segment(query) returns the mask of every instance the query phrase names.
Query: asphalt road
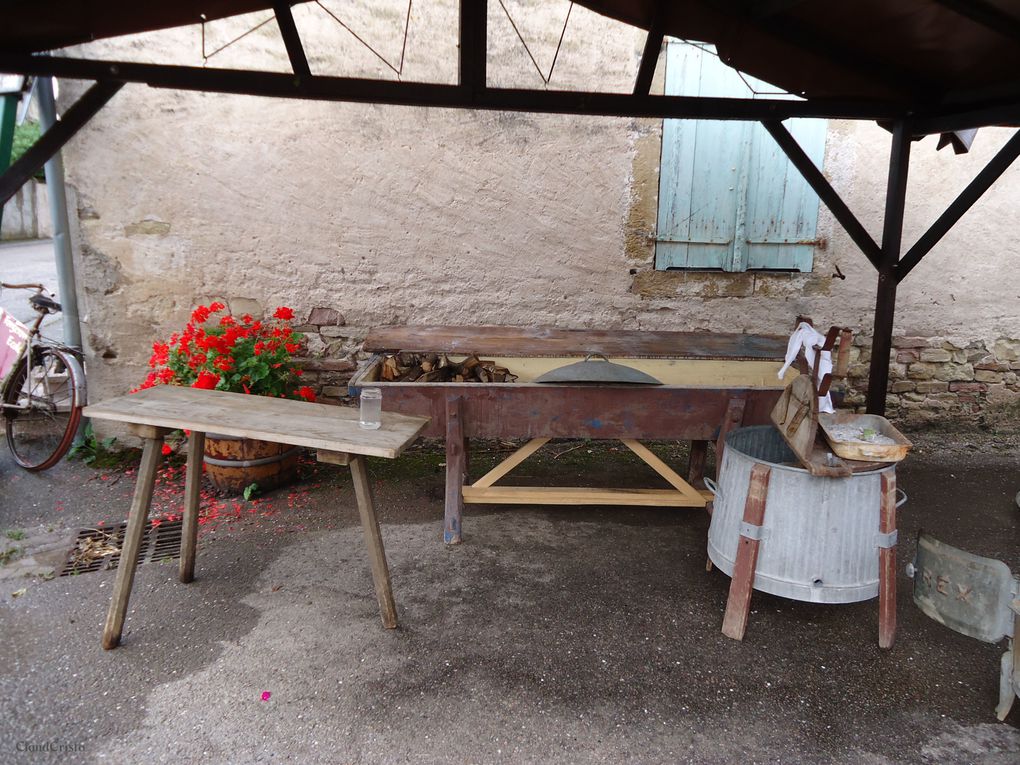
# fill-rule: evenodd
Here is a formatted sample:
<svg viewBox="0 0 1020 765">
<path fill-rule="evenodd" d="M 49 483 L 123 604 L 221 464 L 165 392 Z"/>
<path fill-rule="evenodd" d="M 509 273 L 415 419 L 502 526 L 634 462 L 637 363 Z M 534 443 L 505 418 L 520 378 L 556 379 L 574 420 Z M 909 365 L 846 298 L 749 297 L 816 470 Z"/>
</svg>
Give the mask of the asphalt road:
<svg viewBox="0 0 1020 765">
<path fill-rule="evenodd" d="M 7 242 L 0 244 L 0 281 L 11 283 L 41 283 L 51 292 L 55 294 L 57 290 L 57 276 L 52 239 L 22 242 Z M 27 301 L 30 292 L 19 290 L 0 290 L 0 307 L 26 324 L 34 320 L 36 314 Z M 50 317 L 45 324 L 51 336 L 58 337 L 53 331 L 60 327 L 59 317 Z"/>
<path fill-rule="evenodd" d="M 920 443 L 897 476 L 911 498 L 900 511 L 898 637 L 891 651 L 877 648 L 877 602 L 822 606 L 755 593 L 746 638 L 738 643 L 719 634 L 730 579 L 704 567 L 708 519 L 704 512 L 629 508 L 467 508 L 464 545 L 442 545 L 443 452 L 417 449 L 396 461 L 370 461 L 401 626 L 393 632 L 381 628 L 348 475 L 338 466 L 310 467 L 305 482 L 251 504 L 226 502 L 220 520 L 201 527 L 196 581 L 181 586 L 173 561 L 139 566 L 121 648 L 102 652 L 99 640 L 115 574 L 105 571 L 44 581 L 38 577 L 0 578 L 0 720 L 0 762 L 179 763 L 295 762 L 306 763 L 908 763 L 1005 765 L 1020 762 L 1020 702 L 1004 724 L 994 718 L 1002 644 L 992 646 L 952 633 L 914 607 L 904 569 L 920 526 L 947 542 L 1020 569 L 1017 439 L 978 434 L 937 434 Z M 134 476 L 65 463 L 43 476 L 24 473 L 0 452 L 0 528 L 28 535 L 19 544 L 125 516 Z M 565 453 L 522 469 L 524 479 L 575 484 L 595 468 L 612 485 L 656 485 L 626 453 L 555 445 Z M 177 471 L 156 487 L 156 513 L 179 507 L 181 475 Z M 475 453 L 472 468 L 479 475 L 497 456 Z M 50 742 L 66 751 L 23 751 Z"/>
</svg>

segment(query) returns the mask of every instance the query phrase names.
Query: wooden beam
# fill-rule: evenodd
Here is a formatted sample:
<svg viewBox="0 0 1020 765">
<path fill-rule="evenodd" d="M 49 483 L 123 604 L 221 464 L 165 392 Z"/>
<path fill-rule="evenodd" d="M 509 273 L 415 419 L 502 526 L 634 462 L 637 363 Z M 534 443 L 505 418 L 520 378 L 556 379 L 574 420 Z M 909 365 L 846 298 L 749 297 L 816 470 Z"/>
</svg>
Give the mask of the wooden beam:
<svg viewBox="0 0 1020 765">
<path fill-rule="evenodd" d="M 901 244 L 911 140 L 910 126 L 901 119 L 894 125 L 886 194 L 885 213 L 882 242 L 882 261 L 879 268 L 867 402 L 867 413 L 884 415 L 888 386 L 890 358 L 897 286 L 896 270 Z"/>
<path fill-rule="evenodd" d="M 506 475 L 523 462 L 551 439 L 548 438 L 536 438 L 529 441 L 473 484 L 474 488 L 484 488 L 492 486 L 495 482 Z"/>
<path fill-rule="evenodd" d="M 591 505 L 690 507 L 704 508 L 712 496 L 710 492 L 698 492 L 699 499 L 689 497 L 674 489 L 627 489 L 576 487 L 498 486 L 479 488 L 466 485 L 463 489 L 463 502 L 472 504 Z"/>
<path fill-rule="evenodd" d="M 991 4 L 980 0 L 936 0 L 937 3 L 992 32 L 1020 43 L 1020 18 L 1005 12 Z"/>
<path fill-rule="evenodd" d="M 300 78 L 310 77 L 311 73 L 295 22 L 291 10 L 291 2 L 287 0 L 275 0 L 273 6 L 278 26 L 282 35 L 291 65 L 295 75 Z"/>
<path fill-rule="evenodd" d="M 896 267 L 896 282 L 901 282 L 931 249 L 943 238 L 992 185 L 1012 164 L 1020 154 L 1020 130 L 1018 130 L 909 250 L 898 263 Z"/>
<path fill-rule="evenodd" d="M 472 94 L 461 85 L 320 76 L 296 79 L 292 73 L 285 73 L 92 60 L 76 58 L 0 53 L 0 71 L 78 79 L 101 79 L 148 84 L 153 87 L 271 97 L 346 102 L 604 116 L 764 121 L 801 117 L 890 120 L 903 116 L 903 107 L 879 101 L 821 99 L 816 100 L 723 98 L 641 95 L 576 91 L 493 88 L 482 88 Z"/>
<path fill-rule="evenodd" d="M 487 80 L 487 0 L 460 0 L 459 55 L 459 83 L 468 98 L 473 98 L 476 93 L 485 89 Z"/>
<path fill-rule="evenodd" d="M 793 164 L 827 207 L 875 268 L 879 268 L 881 261 L 881 249 L 810 158 L 780 121 L 770 120 L 762 123 L 764 127 L 776 141 Z"/>
<path fill-rule="evenodd" d="M 685 481 L 671 468 L 643 444 L 634 439 L 620 439 L 626 446 L 678 491 L 696 504 L 702 502 L 703 498 L 700 492 Z"/>
<path fill-rule="evenodd" d="M 7 169 L 0 178 L 0 206 L 7 202 L 18 190 L 27 181 L 83 127 L 122 87 L 122 82 L 100 81 L 88 89 L 62 117 L 58 122 L 45 132 L 25 154 Z"/>
</svg>

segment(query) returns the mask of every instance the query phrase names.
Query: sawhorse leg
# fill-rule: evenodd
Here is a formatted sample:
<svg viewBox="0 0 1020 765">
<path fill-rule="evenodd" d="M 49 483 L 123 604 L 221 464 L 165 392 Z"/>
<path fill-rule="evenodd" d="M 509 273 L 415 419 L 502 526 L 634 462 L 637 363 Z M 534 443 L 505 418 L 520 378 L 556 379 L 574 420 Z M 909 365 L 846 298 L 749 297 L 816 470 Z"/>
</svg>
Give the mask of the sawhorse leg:
<svg viewBox="0 0 1020 765">
<path fill-rule="evenodd" d="M 102 644 L 104 649 L 109 650 L 118 646 L 120 642 L 139 552 L 146 525 L 154 487 L 155 476 L 161 456 L 161 449 L 166 429 L 144 426 L 135 426 L 132 431 L 144 438 L 143 452 L 119 561 L 112 598 L 103 633 Z"/>
<path fill-rule="evenodd" d="M 365 457 L 358 455 L 350 455 L 350 466 L 365 542 L 368 551 L 374 583 L 382 621 L 385 628 L 390 629 L 397 627 L 397 615 L 383 543 L 374 507 L 371 487 L 365 465 Z"/>
<path fill-rule="evenodd" d="M 462 398 L 455 396 L 446 400 L 446 467 L 444 529 L 444 541 L 448 544 L 459 544 L 462 540 L 463 485 L 466 477 L 466 450 L 462 414 Z"/>
<path fill-rule="evenodd" d="M 746 629 L 760 543 L 771 469 L 761 464 L 755 464 L 751 472 L 750 481 L 743 517 L 743 524 L 736 554 L 722 630 L 723 634 L 736 640 L 742 640 Z"/>
<path fill-rule="evenodd" d="M 197 542 L 198 518 L 205 438 L 205 433 L 192 431 L 189 441 L 186 471 L 185 496 L 186 500 L 182 526 L 181 553 L 179 564 L 179 580 L 183 583 L 190 583 L 194 578 L 194 572 Z"/>
<path fill-rule="evenodd" d="M 883 538 L 882 545 L 879 549 L 879 646 L 884 649 L 891 648 L 895 640 L 896 626 L 896 560 L 894 535 L 896 530 L 896 483 L 895 474 L 883 472 L 881 476 L 880 520 L 879 531 Z"/>
</svg>

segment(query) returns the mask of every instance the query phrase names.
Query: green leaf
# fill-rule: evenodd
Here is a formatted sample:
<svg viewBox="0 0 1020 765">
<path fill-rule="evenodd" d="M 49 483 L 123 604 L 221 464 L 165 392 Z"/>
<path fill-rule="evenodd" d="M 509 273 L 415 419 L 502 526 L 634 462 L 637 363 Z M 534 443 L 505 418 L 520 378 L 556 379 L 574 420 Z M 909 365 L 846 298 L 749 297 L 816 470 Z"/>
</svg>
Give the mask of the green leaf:
<svg viewBox="0 0 1020 765">
<path fill-rule="evenodd" d="M 249 501 L 254 494 L 258 491 L 258 483 L 252 483 L 244 488 L 243 493 L 243 497 L 245 501 Z"/>
</svg>

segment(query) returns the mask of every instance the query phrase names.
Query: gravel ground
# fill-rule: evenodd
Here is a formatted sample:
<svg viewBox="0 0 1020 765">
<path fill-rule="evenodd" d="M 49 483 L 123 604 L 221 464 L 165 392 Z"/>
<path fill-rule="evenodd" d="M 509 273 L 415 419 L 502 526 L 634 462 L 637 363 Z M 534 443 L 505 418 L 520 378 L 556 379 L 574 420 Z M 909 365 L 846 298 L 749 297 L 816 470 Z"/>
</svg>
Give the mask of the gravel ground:
<svg viewBox="0 0 1020 765">
<path fill-rule="evenodd" d="M 426 444 L 394 462 L 370 462 L 402 627 L 389 633 L 380 626 L 349 479 L 341 467 L 305 465 L 303 482 L 250 503 L 207 498 L 195 583 L 178 584 L 175 561 L 139 566 L 121 649 L 102 652 L 100 638 L 114 572 L 48 578 L 75 530 L 123 519 L 133 485 L 133 472 L 65 463 L 40 477 L 22 472 L 0 451 L 0 526 L 7 549 L 19 549 L 0 570 L 0 630 L 6 655 L 0 670 L 0 762 L 365 762 L 1015 763 L 1020 760 L 1020 702 L 1004 724 L 994 719 L 1001 645 L 989 645 L 955 634 L 924 616 L 911 602 L 903 564 L 912 557 L 918 527 L 976 554 L 998 557 L 1020 573 L 1020 511 L 1013 500 L 1020 487 L 1017 435 L 910 433 L 917 446 L 897 474 L 910 499 L 900 512 L 898 637 L 890 651 L 877 649 L 877 604 L 816 605 L 755 593 L 745 641 L 731 641 L 719 633 L 729 582 L 722 572 L 705 572 L 706 513 L 695 511 L 613 508 L 467 508 L 462 546 L 442 545 L 443 452 Z M 623 449 L 575 442 L 550 444 L 545 457 L 519 468 L 520 479 L 574 484 L 595 472 L 609 485 L 657 486 Z M 182 477 L 177 469 L 162 475 L 154 513 L 178 512 Z M 508 444 L 484 444 L 475 454 L 471 472 L 478 475 L 510 449 Z M 658 444 L 659 455 L 683 465 L 682 445 Z"/>
</svg>

